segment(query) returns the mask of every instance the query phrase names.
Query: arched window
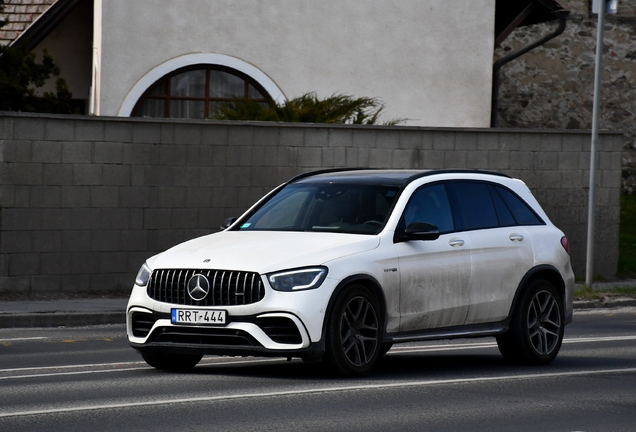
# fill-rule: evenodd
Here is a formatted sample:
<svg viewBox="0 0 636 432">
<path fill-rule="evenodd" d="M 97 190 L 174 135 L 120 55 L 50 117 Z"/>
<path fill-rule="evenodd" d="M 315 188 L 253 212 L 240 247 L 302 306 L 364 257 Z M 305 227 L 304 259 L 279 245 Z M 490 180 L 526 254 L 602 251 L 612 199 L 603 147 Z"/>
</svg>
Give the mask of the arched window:
<svg viewBox="0 0 636 432">
<path fill-rule="evenodd" d="M 165 76 L 149 87 L 136 104 L 132 112 L 133 117 L 185 118 L 200 119 L 209 117 L 214 105 L 238 98 L 245 98 L 254 100 L 258 102 L 267 103 L 272 100 L 270 96 L 260 84 L 245 74 L 231 68 L 215 65 L 196 65 L 177 70 Z"/>
</svg>

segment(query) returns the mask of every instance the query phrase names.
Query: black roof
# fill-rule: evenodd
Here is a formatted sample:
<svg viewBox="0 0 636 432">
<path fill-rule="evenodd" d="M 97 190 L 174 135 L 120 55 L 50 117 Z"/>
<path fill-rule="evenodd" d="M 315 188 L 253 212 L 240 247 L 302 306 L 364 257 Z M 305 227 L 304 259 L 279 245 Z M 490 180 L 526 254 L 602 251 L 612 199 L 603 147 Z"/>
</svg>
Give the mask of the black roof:
<svg viewBox="0 0 636 432">
<path fill-rule="evenodd" d="M 495 172 L 475 170 L 460 170 L 456 169 L 440 170 L 393 169 L 354 169 L 341 168 L 316 171 L 302 174 L 291 179 L 288 183 L 344 183 L 367 184 L 381 184 L 389 186 L 403 186 L 419 178 L 432 175 L 443 174 L 461 173 L 494 175 L 511 178 L 504 174 Z"/>
</svg>

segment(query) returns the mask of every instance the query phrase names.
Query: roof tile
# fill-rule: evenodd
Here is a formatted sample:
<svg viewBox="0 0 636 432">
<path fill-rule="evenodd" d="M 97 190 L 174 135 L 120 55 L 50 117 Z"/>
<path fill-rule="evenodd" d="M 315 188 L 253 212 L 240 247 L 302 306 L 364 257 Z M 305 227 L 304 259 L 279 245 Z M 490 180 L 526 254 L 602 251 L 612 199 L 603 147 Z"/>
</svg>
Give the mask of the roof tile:
<svg viewBox="0 0 636 432">
<path fill-rule="evenodd" d="M 11 43 L 58 0 L 5 0 L 4 12 L 0 16 L 0 18 L 7 19 L 9 23 L 0 29 L 0 45 L 6 45 Z"/>
</svg>

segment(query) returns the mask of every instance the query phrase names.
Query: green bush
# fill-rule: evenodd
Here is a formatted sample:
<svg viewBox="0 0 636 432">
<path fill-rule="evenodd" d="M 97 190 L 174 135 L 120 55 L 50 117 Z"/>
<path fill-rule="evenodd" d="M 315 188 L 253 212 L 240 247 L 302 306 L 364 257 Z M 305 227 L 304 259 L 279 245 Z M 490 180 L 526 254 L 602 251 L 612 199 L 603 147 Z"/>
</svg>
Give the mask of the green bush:
<svg viewBox="0 0 636 432">
<path fill-rule="evenodd" d="M 619 249 L 618 272 L 620 277 L 636 277 L 636 194 L 621 194 L 621 201 L 620 222 L 619 237 Z"/>
<path fill-rule="evenodd" d="M 281 122 L 325 123 L 340 124 L 361 124 L 368 125 L 377 124 L 378 119 L 384 108 L 383 104 L 376 98 L 355 98 L 349 95 L 336 94 L 324 99 L 319 99 L 315 93 L 307 93 L 299 97 L 278 104 L 274 102 L 266 103 L 245 99 L 237 99 L 233 101 L 217 105 L 211 114 L 211 119 L 220 120 L 266 121 Z M 382 124 L 389 125 L 395 125 L 403 123 L 406 119 L 394 119 Z"/>
</svg>

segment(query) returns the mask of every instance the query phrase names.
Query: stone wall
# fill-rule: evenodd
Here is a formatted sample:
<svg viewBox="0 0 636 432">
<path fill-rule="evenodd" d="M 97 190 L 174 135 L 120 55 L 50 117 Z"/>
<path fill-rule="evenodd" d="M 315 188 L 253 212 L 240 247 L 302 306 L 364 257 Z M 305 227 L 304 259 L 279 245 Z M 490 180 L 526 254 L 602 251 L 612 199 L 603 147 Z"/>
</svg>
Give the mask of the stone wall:
<svg viewBox="0 0 636 432">
<path fill-rule="evenodd" d="M 571 12 L 564 34 L 510 63 L 502 67 L 499 113 L 499 126 L 504 127 L 563 129 L 591 129 L 597 29 L 597 15 L 591 14 L 591 0 L 559 0 L 560 5 Z M 636 192 L 636 2 L 620 1 L 617 15 L 606 15 L 600 129 L 624 131 L 623 146 L 623 190 L 630 193 Z M 524 27 L 514 31 L 495 52 L 495 60 L 539 39 L 556 28 L 557 22 Z"/>
<path fill-rule="evenodd" d="M 338 167 L 417 168 L 429 169 L 466 168 L 501 171 L 525 180 L 554 222 L 571 238 L 573 267 L 578 275 L 584 274 L 589 154 L 587 150 L 589 131 L 569 132 L 503 129 L 438 129 L 407 127 L 296 125 L 66 116 L 0 113 L 0 219 L 0 291 L 23 292 L 111 290 L 128 290 L 140 265 L 151 255 L 190 238 L 216 231 L 224 218 L 238 215 L 265 193 L 296 174 L 321 168 Z M 612 276 L 617 268 L 621 134 L 603 133 L 600 142 L 595 273 Z"/>
</svg>

